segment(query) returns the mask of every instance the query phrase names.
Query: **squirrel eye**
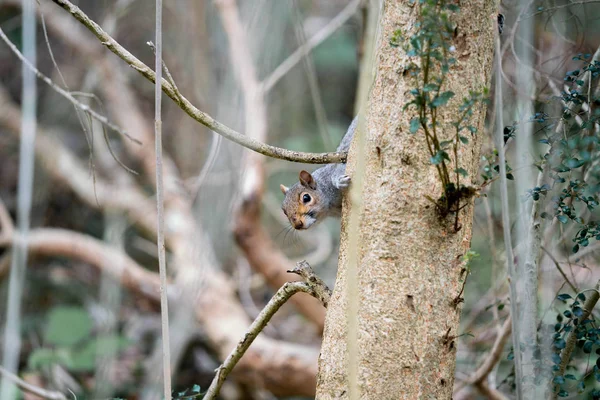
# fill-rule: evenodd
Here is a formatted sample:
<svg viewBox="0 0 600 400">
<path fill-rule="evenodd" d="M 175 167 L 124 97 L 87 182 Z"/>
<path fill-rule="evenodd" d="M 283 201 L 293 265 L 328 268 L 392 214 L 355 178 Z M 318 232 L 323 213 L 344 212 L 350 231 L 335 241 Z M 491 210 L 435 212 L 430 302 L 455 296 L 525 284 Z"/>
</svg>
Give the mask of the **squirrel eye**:
<svg viewBox="0 0 600 400">
<path fill-rule="evenodd" d="M 303 203 L 305 203 L 305 204 L 311 201 L 311 196 L 308 194 L 304 194 L 302 198 Z"/>
</svg>

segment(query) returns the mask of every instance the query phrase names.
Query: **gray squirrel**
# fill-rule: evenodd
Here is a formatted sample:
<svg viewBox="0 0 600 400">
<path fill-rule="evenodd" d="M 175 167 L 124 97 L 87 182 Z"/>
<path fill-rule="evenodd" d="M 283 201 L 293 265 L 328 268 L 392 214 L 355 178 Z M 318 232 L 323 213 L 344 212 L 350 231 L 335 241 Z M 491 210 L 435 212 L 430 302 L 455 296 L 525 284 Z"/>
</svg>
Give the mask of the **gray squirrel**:
<svg viewBox="0 0 600 400">
<path fill-rule="evenodd" d="M 343 192 L 350 186 L 351 178 L 345 174 L 346 164 L 327 164 L 311 173 L 302 170 L 299 175 L 299 181 L 289 188 L 283 185 L 279 186 L 285 196 L 282 205 L 282 210 L 294 228 L 298 230 L 307 229 L 330 216 L 340 217 L 341 213 Z M 336 151 L 348 151 L 357 126 L 358 115 L 353 120 Z"/>
</svg>

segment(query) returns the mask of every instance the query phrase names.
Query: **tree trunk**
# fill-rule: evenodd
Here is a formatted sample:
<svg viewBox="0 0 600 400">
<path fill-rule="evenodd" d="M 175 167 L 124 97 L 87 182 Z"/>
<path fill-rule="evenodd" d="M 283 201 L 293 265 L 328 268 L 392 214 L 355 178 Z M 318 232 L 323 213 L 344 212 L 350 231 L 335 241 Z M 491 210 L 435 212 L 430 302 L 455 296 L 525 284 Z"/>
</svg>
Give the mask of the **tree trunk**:
<svg viewBox="0 0 600 400">
<path fill-rule="evenodd" d="M 409 134 L 409 123 L 415 112 L 401 110 L 410 99 L 409 91 L 416 86 L 416 81 L 406 69 L 410 63 L 403 46 L 391 47 L 390 40 L 397 29 L 402 30 L 402 41 L 410 36 L 419 15 L 419 8 L 408 0 L 383 0 L 376 39 L 374 63 L 375 78 L 364 113 L 363 184 L 359 201 L 348 213 L 349 199 L 344 206 L 338 276 L 333 297 L 328 310 L 319 364 L 317 399 L 363 398 L 374 399 L 450 399 L 452 395 L 460 311 L 461 290 L 465 276 L 463 257 L 470 247 L 473 215 L 473 199 L 460 213 L 460 230 L 456 233 L 450 217 L 442 220 L 427 197 L 438 198 L 442 190 L 436 170 L 432 165 L 423 133 Z M 459 105 L 469 92 L 488 87 L 492 69 L 493 45 L 497 3 L 493 0 L 473 0 L 460 3 L 460 12 L 453 17 L 458 27 L 453 42 L 457 63 L 451 69 L 443 89 L 455 92 L 455 96 L 441 114 L 442 139 L 450 138 L 455 130 L 449 123 L 456 120 Z M 484 107 L 478 107 L 472 120 L 478 131 L 459 151 L 460 166 L 469 172 L 464 184 L 472 185 L 477 176 L 485 112 Z M 351 311 L 352 300 L 348 295 L 350 257 L 357 261 L 358 307 Z M 348 344 L 348 315 L 358 315 L 357 342 Z M 355 139 L 348 162 L 348 170 L 355 184 L 357 143 Z M 348 223 L 351 212 L 358 212 L 357 230 L 351 231 Z M 349 374 L 349 359 L 356 359 L 357 375 Z M 350 238 L 357 234 L 357 246 L 348 246 Z M 357 382 L 349 382 L 348 376 L 357 376 Z"/>
</svg>

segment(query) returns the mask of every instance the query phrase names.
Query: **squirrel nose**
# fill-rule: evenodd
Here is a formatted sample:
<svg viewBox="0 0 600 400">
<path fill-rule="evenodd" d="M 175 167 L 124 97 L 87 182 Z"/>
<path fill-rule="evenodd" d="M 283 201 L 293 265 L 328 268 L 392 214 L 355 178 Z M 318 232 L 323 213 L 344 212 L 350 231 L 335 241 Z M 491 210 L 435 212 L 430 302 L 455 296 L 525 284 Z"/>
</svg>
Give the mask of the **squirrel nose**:
<svg viewBox="0 0 600 400">
<path fill-rule="evenodd" d="M 303 226 L 303 222 L 300 220 L 295 220 L 294 223 L 294 228 L 297 229 L 301 229 Z"/>
</svg>

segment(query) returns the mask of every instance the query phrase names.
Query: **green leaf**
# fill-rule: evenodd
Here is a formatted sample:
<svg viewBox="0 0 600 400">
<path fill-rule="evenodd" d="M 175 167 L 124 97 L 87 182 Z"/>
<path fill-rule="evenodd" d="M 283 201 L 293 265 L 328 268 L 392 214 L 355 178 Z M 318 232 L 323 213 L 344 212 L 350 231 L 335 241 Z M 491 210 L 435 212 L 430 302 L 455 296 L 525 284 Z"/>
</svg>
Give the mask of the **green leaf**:
<svg viewBox="0 0 600 400">
<path fill-rule="evenodd" d="M 469 142 L 468 138 L 467 138 L 463 136 L 459 136 L 459 140 L 464 144 L 468 144 Z"/>
<path fill-rule="evenodd" d="M 562 214 L 557 216 L 558 221 L 564 224 L 568 222 L 568 217 L 566 215 Z"/>
<path fill-rule="evenodd" d="M 117 354 L 129 345 L 129 341 L 125 338 L 117 336 L 112 335 L 95 338 L 89 341 L 81 348 L 71 353 L 70 361 L 68 365 L 69 369 L 82 372 L 93 371 L 96 366 L 97 358 L 102 357 L 109 357 Z"/>
<path fill-rule="evenodd" d="M 46 348 L 37 348 L 31 352 L 28 358 L 27 364 L 29 369 L 36 370 L 49 366 L 59 361 L 59 355 L 55 354 L 54 350 Z"/>
<path fill-rule="evenodd" d="M 584 163 L 584 161 L 582 161 L 576 158 L 569 158 L 565 163 L 569 168 L 573 169 L 581 167 Z"/>
<path fill-rule="evenodd" d="M 449 156 L 448 155 L 445 151 L 441 150 L 439 150 L 434 156 L 430 158 L 430 162 L 434 165 L 437 165 L 443 162 L 444 159 L 449 160 Z"/>
<path fill-rule="evenodd" d="M 52 309 L 49 316 L 47 328 L 45 332 L 45 341 L 50 344 L 61 346 L 71 346 L 76 344 L 89 336 L 92 328 L 92 322 L 89 316 L 85 310 L 78 307 L 60 306 Z"/>
<path fill-rule="evenodd" d="M 432 100 L 431 107 L 436 108 L 447 104 L 450 99 L 454 96 L 454 92 L 450 91 L 448 91 L 441 94 Z"/>
<path fill-rule="evenodd" d="M 551 358 L 553 363 L 558 365 L 559 364 L 561 363 L 561 359 L 559 354 L 557 353 L 552 353 Z"/>
<path fill-rule="evenodd" d="M 433 83 L 429 83 L 429 84 L 424 85 L 423 90 L 423 92 L 428 92 L 437 90 L 439 86 L 438 85 Z"/>
<path fill-rule="evenodd" d="M 553 171 L 558 172 L 566 172 L 570 171 L 570 168 L 562 164 L 559 165 L 553 168 Z"/>
<path fill-rule="evenodd" d="M 555 376 L 553 380 L 553 383 L 558 384 L 564 384 L 565 382 L 565 380 L 563 376 Z"/>
<path fill-rule="evenodd" d="M 465 177 L 469 174 L 468 173 L 465 169 L 461 168 L 459 168 L 454 171 L 456 172 L 463 176 L 464 177 Z"/>
<path fill-rule="evenodd" d="M 573 297 L 566 293 L 562 293 L 564 294 L 559 294 L 556 298 L 562 301 L 565 301 L 569 299 L 573 299 L 571 298 Z"/>
<path fill-rule="evenodd" d="M 420 126 L 420 118 L 416 117 L 410 120 L 410 126 L 409 130 L 411 134 L 413 134 L 417 132 Z"/>
</svg>

